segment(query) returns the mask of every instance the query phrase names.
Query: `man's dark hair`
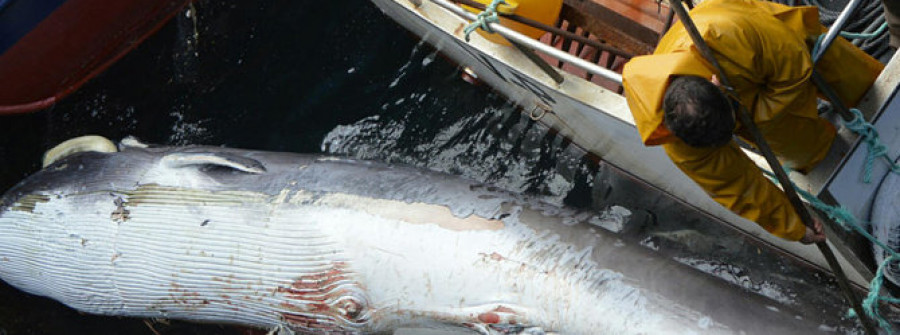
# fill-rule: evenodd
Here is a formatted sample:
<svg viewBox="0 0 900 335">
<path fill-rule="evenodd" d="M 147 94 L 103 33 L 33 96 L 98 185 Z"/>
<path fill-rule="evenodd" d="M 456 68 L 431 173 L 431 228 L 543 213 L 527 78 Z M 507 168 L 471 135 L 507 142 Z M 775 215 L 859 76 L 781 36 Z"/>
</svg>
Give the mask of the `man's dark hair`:
<svg viewBox="0 0 900 335">
<path fill-rule="evenodd" d="M 714 147 L 723 145 L 730 142 L 735 125 L 735 121 L 731 106 L 727 97 L 716 85 L 704 78 L 697 76 L 678 76 L 671 81 L 666 91 L 663 102 L 664 116 L 664 124 L 668 129 L 687 144 L 696 147 Z"/>
</svg>

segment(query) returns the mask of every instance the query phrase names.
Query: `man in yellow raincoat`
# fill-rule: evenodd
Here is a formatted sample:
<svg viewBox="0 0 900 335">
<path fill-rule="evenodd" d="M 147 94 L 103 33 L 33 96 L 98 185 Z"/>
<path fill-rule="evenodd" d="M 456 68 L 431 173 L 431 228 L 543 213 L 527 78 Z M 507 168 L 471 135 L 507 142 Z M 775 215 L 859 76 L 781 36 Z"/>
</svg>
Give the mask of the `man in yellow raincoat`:
<svg viewBox="0 0 900 335">
<path fill-rule="evenodd" d="M 812 231 L 805 227 L 781 190 L 769 181 L 731 138 L 733 133 L 753 145 L 752 136 L 735 120 L 724 94 L 712 81 L 715 69 L 698 53 L 680 21 L 667 32 L 652 55 L 634 57 L 623 69 L 623 83 L 627 100 L 644 145 L 661 145 L 675 164 L 721 205 L 758 224 L 774 235 L 790 240 L 808 243 L 824 240 L 821 231 Z M 810 80 L 813 67 L 810 51 L 817 36 L 827 31 L 818 21 L 818 10 L 814 7 L 794 7 L 754 0 L 707 0 L 692 10 L 690 14 L 702 37 L 711 48 L 742 103 L 747 107 L 767 142 L 785 166 L 806 172 L 826 156 L 835 135 L 835 127 L 817 115 L 817 90 Z M 872 84 L 884 66 L 843 39 L 839 37 L 815 67 L 846 104 L 855 105 Z"/>
</svg>

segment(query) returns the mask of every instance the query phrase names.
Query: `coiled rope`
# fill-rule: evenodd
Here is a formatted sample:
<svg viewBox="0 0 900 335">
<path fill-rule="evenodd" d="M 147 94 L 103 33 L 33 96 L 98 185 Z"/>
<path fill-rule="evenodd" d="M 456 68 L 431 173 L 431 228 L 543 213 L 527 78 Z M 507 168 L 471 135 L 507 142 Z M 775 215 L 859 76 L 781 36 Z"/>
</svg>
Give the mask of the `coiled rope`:
<svg viewBox="0 0 900 335">
<path fill-rule="evenodd" d="M 479 28 L 489 33 L 494 33 L 493 29 L 491 29 L 488 23 L 495 23 L 499 22 L 497 7 L 502 4 L 507 4 L 505 0 L 493 0 L 490 5 L 487 6 L 485 10 L 478 14 L 476 20 L 473 21 L 464 28 L 466 42 L 470 41 L 470 34 Z"/>
<path fill-rule="evenodd" d="M 884 33 L 888 27 L 887 22 L 882 23 L 874 32 L 868 33 L 857 33 L 844 31 L 840 32 L 841 36 L 848 39 L 870 39 L 875 38 Z"/>
<path fill-rule="evenodd" d="M 890 36 L 886 32 L 885 19 L 883 13 L 883 7 L 880 0 L 866 0 L 858 8 L 841 34 L 845 38 L 852 40 L 852 43 L 875 58 L 880 58 L 887 54 L 891 51 L 888 41 Z M 820 22 L 826 26 L 831 26 L 840 14 L 840 10 L 831 9 L 841 2 L 821 0 L 769 0 L 769 1 L 792 6 L 805 5 L 818 7 L 819 11 Z"/>
</svg>

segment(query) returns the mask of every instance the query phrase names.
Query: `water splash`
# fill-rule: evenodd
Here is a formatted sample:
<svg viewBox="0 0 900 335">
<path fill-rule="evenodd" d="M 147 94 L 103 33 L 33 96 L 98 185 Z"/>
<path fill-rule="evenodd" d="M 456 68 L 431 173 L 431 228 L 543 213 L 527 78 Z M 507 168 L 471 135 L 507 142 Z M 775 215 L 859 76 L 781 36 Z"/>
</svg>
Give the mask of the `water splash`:
<svg viewBox="0 0 900 335">
<path fill-rule="evenodd" d="M 209 130 L 203 125 L 210 120 L 204 119 L 193 121 L 187 121 L 185 117 L 185 113 L 180 111 L 174 111 L 168 114 L 176 119 L 171 128 L 172 133 L 169 137 L 168 142 L 177 145 L 186 145 L 199 143 L 210 137 Z"/>
</svg>

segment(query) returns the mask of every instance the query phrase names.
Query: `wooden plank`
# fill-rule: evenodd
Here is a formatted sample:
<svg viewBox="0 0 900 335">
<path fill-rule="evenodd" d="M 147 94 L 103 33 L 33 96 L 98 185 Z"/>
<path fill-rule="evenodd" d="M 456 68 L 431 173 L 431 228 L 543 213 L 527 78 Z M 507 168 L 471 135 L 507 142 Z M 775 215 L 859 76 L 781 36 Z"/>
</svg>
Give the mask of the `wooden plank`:
<svg viewBox="0 0 900 335">
<path fill-rule="evenodd" d="M 664 26 L 665 14 L 659 15 L 654 13 L 658 8 L 654 0 L 646 0 L 627 2 L 612 0 L 565 0 L 560 17 L 588 31 L 597 37 L 615 47 L 636 55 L 652 53 L 659 38 L 659 32 Z"/>
</svg>

